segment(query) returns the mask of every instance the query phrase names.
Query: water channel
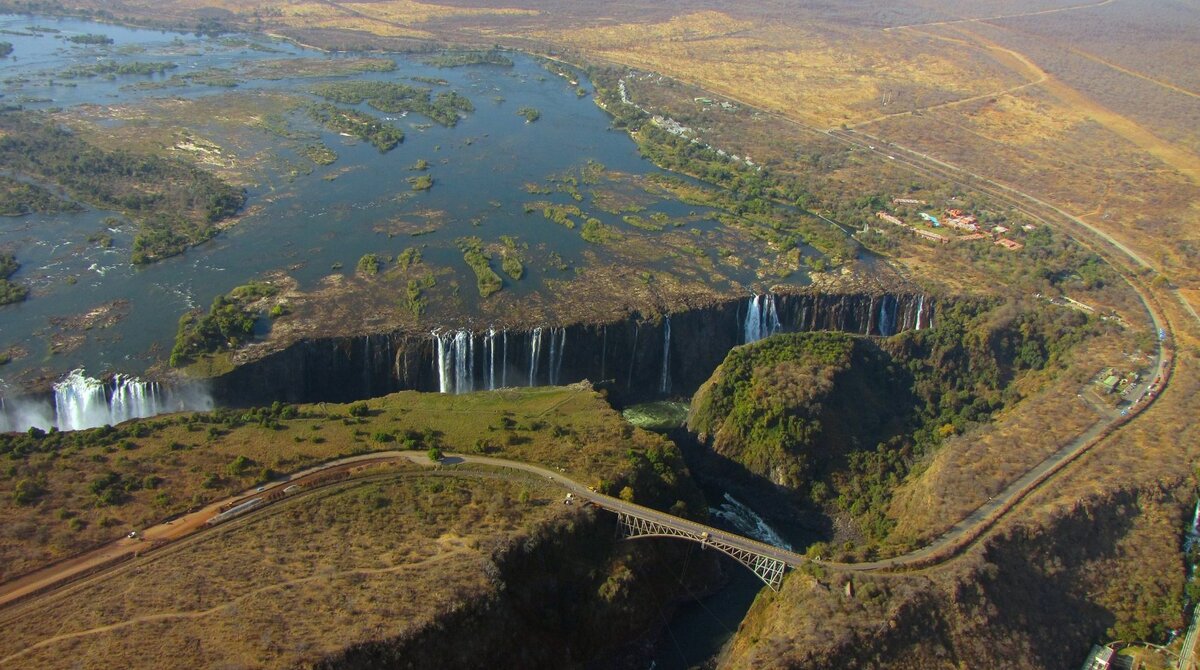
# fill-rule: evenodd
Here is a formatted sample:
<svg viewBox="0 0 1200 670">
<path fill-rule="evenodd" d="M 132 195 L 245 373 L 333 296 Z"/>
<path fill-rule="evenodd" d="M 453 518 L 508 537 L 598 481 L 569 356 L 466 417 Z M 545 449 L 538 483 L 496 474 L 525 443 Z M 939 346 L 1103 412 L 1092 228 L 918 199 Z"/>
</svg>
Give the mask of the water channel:
<svg viewBox="0 0 1200 670">
<path fill-rule="evenodd" d="M 478 310 L 481 300 L 455 240 L 475 235 L 488 244 L 508 235 L 528 245 L 526 275 L 518 282 L 505 277 L 504 295 L 552 302 L 546 283 L 572 278 L 585 265 L 604 262 L 602 251 L 582 239 L 579 231 L 551 223 L 526 207 L 532 201 L 577 204 L 565 191 L 531 194 L 527 185 L 547 186 L 549 177 L 576 174 L 592 160 L 606 166 L 608 174 L 637 176 L 660 172 L 641 157 L 627 134 L 610 129 L 609 117 L 573 84 L 524 55 L 511 54 L 514 66 L 433 67 L 412 56 L 384 56 L 397 64 L 393 71 L 332 75 L 313 74 L 310 59 L 332 62 L 362 55 L 321 53 L 262 37 L 208 38 L 64 19 L 0 15 L 0 35 L 15 48 L 4 64 L 0 103 L 36 110 L 56 110 L 69 123 L 82 119 L 103 129 L 144 127 L 211 142 L 237 159 L 236 176 L 247 184 L 248 206 L 236 226 L 186 253 L 140 268 L 128 262 L 135 225 L 118 213 L 87 208 L 75 213 L 0 218 L 0 251 L 13 253 L 22 267 L 12 279 L 32 288 L 29 300 L 0 308 L 0 349 L 18 352 L 0 371 L 0 395 L 11 396 L 32 385 L 42 388 L 80 367 L 93 377 L 114 373 L 140 375 L 169 352 L 180 315 L 269 272 L 283 271 L 307 291 L 332 275 L 351 273 L 363 254 L 394 255 L 418 245 L 427 264 L 447 269 L 462 288 L 444 312 L 449 321 Z M 357 107 L 403 129 L 405 141 L 389 153 L 321 128 L 295 108 L 285 116 L 290 126 L 337 151 L 337 161 L 324 167 L 306 161 L 298 148 L 248 121 L 266 115 L 272 95 L 298 96 L 302 104 L 319 100 L 309 92 L 319 83 L 349 80 L 391 81 L 460 92 L 476 106 L 454 127 L 444 127 L 416 114 L 386 115 L 361 104 Z M 641 216 L 664 215 L 698 239 L 722 228 L 710 210 L 638 191 Z M 162 74 L 63 77 L 69 69 L 108 63 L 174 63 Z M 427 160 L 435 187 L 415 194 L 406 181 L 417 160 Z M 726 289 L 750 285 L 756 278 L 753 266 L 722 268 Z M 630 235 L 646 235 L 622 223 L 621 217 L 580 202 L 586 213 Z M 225 73 L 236 80 L 236 87 L 207 86 L 183 76 L 205 72 Z M 111 45 L 74 44 L 67 37 L 99 33 L 112 39 Z M 532 124 L 516 113 L 521 106 L 537 108 L 542 118 Z M 99 232 L 112 237 L 109 249 L 87 241 Z M 651 260 L 647 267 L 660 270 L 687 262 Z M 113 319 L 95 327 L 87 317 L 102 312 Z M 289 70 L 286 60 L 304 64 L 305 72 Z M 592 85 L 580 74 L 573 74 L 586 92 Z M 182 119 L 165 111 L 178 106 Z"/>
</svg>

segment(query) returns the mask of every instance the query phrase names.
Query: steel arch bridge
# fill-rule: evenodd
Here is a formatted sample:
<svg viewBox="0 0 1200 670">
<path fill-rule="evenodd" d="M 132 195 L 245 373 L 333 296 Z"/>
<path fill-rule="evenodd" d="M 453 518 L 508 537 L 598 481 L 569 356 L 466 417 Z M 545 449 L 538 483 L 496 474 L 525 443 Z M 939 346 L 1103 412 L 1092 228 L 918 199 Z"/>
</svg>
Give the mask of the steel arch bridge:
<svg viewBox="0 0 1200 670">
<path fill-rule="evenodd" d="M 668 537 L 685 539 L 696 542 L 704 546 L 710 546 L 726 554 L 748 568 L 775 592 L 779 590 L 787 564 L 782 560 L 724 541 L 718 531 L 693 530 L 667 524 L 623 510 L 613 510 L 618 518 L 618 534 L 625 539 L 634 539 L 648 537 Z"/>
</svg>

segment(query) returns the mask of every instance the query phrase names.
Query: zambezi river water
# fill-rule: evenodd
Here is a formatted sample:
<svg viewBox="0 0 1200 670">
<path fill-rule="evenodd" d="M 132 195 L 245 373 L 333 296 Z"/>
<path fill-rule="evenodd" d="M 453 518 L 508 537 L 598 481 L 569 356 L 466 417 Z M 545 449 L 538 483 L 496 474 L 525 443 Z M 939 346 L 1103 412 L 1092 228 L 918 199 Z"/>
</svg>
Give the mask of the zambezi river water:
<svg viewBox="0 0 1200 670">
<path fill-rule="evenodd" d="M 591 99 L 591 85 L 580 72 L 560 77 L 532 58 L 510 53 L 514 66 L 432 67 L 416 57 L 371 54 L 396 62 L 395 71 L 314 76 L 311 60 L 334 62 L 363 55 L 328 54 L 257 36 L 209 38 L 66 19 L 0 15 L 0 37 L 15 47 L 3 64 L 0 104 L 59 112 L 65 123 L 83 122 L 114 129 L 147 128 L 148 135 L 178 138 L 178 155 L 210 143 L 220 149 L 208 159 L 235 164 L 233 175 L 248 183 L 245 215 L 230 229 L 179 256 L 137 268 L 129 263 L 134 224 L 118 213 L 87 207 L 82 212 L 0 218 L 0 251 L 14 254 L 22 267 L 12 279 L 31 288 L 29 300 L 0 308 L 0 350 L 16 354 L 0 370 L 0 397 L 11 398 L 34 382 L 41 388 L 79 368 L 89 377 L 112 374 L 141 375 L 170 351 L 179 316 L 244 283 L 276 271 L 284 271 L 306 291 L 331 274 L 350 274 L 363 254 L 394 255 L 418 245 L 427 265 L 451 269 L 461 287 L 455 308 L 470 311 L 479 304 L 474 279 L 454 241 L 471 236 L 492 244 L 507 235 L 529 246 L 525 275 L 519 282 L 504 277 L 506 295 L 526 296 L 545 291 L 546 281 L 569 279 L 598 252 L 576 230 L 553 224 L 527 207 L 531 200 L 582 206 L 588 214 L 631 235 L 642 235 L 613 215 L 554 188 L 548 178 L 579 173 L 590 160 L 605 165 L 608 174 L 643 175 L 658 172 Z M 318 127 L 298 106 L 319 100 L 310 90 L 320 83 L 350 80 L 392 81 L 466 95 L 476 107 L 454 127 L 444 127 L 416 114 L 383 114 L 364 104 L 355 107 L 404 130 L 406 140 L 389 153 Z M 709 210 L 639 191 L 640 216 L 665 215 L 686 225 L 697 236 L 721 227 Z M 276 94 L 302 98 L 285 116 L 289 128 L 311 139 L 289 143 L 258 125 Z M 108 63 L 171 63 L 177 67 L 152 75 L 67 76 L 68 69 Z M 332 165 L 315 165 L 296 150 L 318 140 L 339 155 Z M 417 160 L 427 161 L 435 187 L 415 194 L 407 181 Z M 732 287 L 755 282 L 754 267 L 722 269 Z M 186 76 L 214 72 L 234 79 L 236 87 L 211 86 Z M 109 45 L 77 44 L 68 39 L 89 33 L 112 38 Z M 541 119 L 529 124 L 517 111 L 524 106 L 540 110 Z M 109 249 L 88 241 L 100 232 L 113 238 Z M 279 61 L 304 62 L 304 76 Z M 188 105 L 209 98 L 209 106 Z"/>
<path fill-rule="evenodd" d="M 509 236 L 528 247 L 523 279 L 504 278 L 507 294 L 534 297 L 552 281 L 568 279 L 598 250 L 574 230 L 549 222 L 528 207 L 532 200 L 585 207 L 588 215 L 635 235 L 621 219 L 556 186 L 594 161 L 614 175 L 638 176 L 661 172 L 641 157 L 627 134 L 611 129 L 609 117 L 590 98 L 592 86 L 580 72 L 563 77 L 521 54 L 506 54 L 515 64 L 437 68 L 410 56 L 371 54 L 395 62 L 395 70 L 332 75 L 320 68 L 363 55 L 323 53 L 259 36 L 212 38 L 65 19 L 0 15 L 0 39 L 14 44 L 13 54 L 1 61 L 0 104 L 58 114 L 62 122 L 91 124 L 113 130 L 145 128 L 148 136 L 173 138 L 178 153 L 202 151 L 217 170 L 246 185 L 248 200 L 244 217 L 212 241 L 143 268 L 129 263 L 135 224 L 120 213 L 85 206 L 82 212 L 0 217 L 0 252 L 14 254 L 21 267 L 12 279 L 32 289 L 28 301 L 0 307 L 0 350 L 13 358 L 0 368 L 0 430 L 22 430 L 31 425 L 72 430 L 180 409 L 207 409 L 212 405 L 201 389 L 164 386 L 137 378 L 169 353 L 180 315 L 265 274 L 283 271 L 307 291 L 334 274 L 351 273 L 363 254 L 393 255 L 416 245 L 429 265 L 451 270 L 463 288 L 455 308 L 475 310 L 480 300 L 456 239 L 475 236 L 490 244 Z M 466 95 L 476 108 L 448 128 L 415 114 L 383 114 L 365 104 L 353 107 L 402 128 L 406 140 L 389 153 L 317 126 L 303 113 L 303 103 L 319 101 L 311 89 L 321 83 L 352 80 L 392 81 Z M 736 628 L 761 585 L 751 573 L 730 562 L 733 584 L 716 595 L 682 606 L 653 662 L 659 668 L 688 667 L 711 656 Z M 715 212 L 634 188 L 640 217 L 675 221 L 697 238 L 721 227 Z M 751 510 L 721 491 L 709 490 L 714 522 L 776 544 L 785 542 Z M 752 342 L 780 330 L 774 298 L 750 297 L 736 324 L 743 342 Z M 174 63 L 160 75 L 69 75 L 70 69 L 137 63 Z M 468 362 L 439 365 L 441 391 L 460 390 L 474 383 Z M 285 124 L 301 141 L 272 134 L 260 121 L 279 108 L 279 96 L 300 98 L 282 106 Z M 728 289 L 748 287 L 758 279 L 754 265 L 721 268 Z M 435 187 L 415 194 L 407 181 L 416 161 L 426 161 Z M 338 153 L 332 165 L 316 165 L 298 150 L 317 141 Z M 439 338 L 439 361 L 475 341 L 461 331 Z M 665 354 L 654 373 L 660 391 L 670 390 L 673 371 Z M 43 384 L 56 381 L 52 400 L 23 398 L 30 384 Z M 726 255 L 739 254 L 754 242 L 724 237 Z M 103 34 L 112 44 L 79 44 L 70 37 Z M 538 109 L 541 118 L 531 124 L 517 111 L 524 106 Z M 669 318 L 662 333 L 662 347 L 669 351 L 672 338 Z M 94 243 L 98 233 L 112 238 L 111 247 Z M 204 85 L 205 77 L 237 85 Z M 534 383 L 536 348 L 528 382 Z"/>
</svg>

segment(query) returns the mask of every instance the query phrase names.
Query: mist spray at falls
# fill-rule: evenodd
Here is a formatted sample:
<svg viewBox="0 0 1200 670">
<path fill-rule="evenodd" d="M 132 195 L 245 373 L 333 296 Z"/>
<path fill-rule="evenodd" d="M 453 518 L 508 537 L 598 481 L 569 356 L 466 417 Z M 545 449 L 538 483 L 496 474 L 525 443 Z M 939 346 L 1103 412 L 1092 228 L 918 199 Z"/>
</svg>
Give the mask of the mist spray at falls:
<svg viewBox="0 0 1200 670">
<path fill-rule="evenodd" d="M 182 411 L 206 411 L 212 409 L 213 403 L 209 394 L 198 387 L 165 387 L 157 383 L 122 374 L 115 375 L 107 382 L 89 376 L 81 369 L 76 369 L 53 385 L 53 396 L 50 400 L 22 397 L 0 400 L 0 432 L 23 431 L 33 428 L 45 430 L 55 428 L 65 431 L 78 430 L 116 424 L 133 419 L 150 417 L 169 412 Z"/>
</svg>

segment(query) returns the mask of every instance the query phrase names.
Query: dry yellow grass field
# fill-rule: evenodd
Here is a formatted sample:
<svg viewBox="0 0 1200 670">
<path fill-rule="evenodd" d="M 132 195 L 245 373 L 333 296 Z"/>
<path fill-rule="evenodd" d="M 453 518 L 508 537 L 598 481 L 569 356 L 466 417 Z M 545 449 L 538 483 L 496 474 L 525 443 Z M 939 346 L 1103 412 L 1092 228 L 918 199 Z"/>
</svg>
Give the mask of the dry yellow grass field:
<svg viewBox="0 0 1200 670">
<path fill-rule="evenodd" d="M 106 575 L 22 608 L 20 617 L 7 622 L 0 644 L 0 666 L 33 668 L 190 667 L 291 667 L 338 651 L 353 643 L 407 636 L 496 587 L 483 571 L 492 547 L 541 522 L 571 509 L 555 504 L 558 495 L 536 483 L 394 475 L 366 483 L 345 484 L 279 504 L 278 508 L 189 540 L 144 559 L 137 559 Z"/>
<path fill-rule="evenodd" d="M 1103 416 L 1079 395 L 1087 383 L 1086 375 L 1128 361 L 1121 348 L 1123 341 L 1115 337 L 1104 337 L 1091 341 L 1085 350 L 1075 352 L 1072 373 L 1063 375 L 987 425 L 951 440 L 934 454 L 920 476 L 912 478 L 897 490 L 888 514 L 898 522 L 889 539 L 894 543 L 920 546 L 935 538 L 997 494 L 1009 483 L 1039 463 Z"/>
<path fill-rule="evenodd" d="M 202 7 L 222 7 L 236 21 L 260 30 L 293 31 L 340 29 L 351 34 L 515 44 L 529 48 L 569 51 L 580 58 L 656 71 L 820 130 L 847 124 L 884 141 L 891 140 L 1057 204 L 1128 245 L 1185 288 L 1200 288 L 1200 217 L 1195 196 L 1200 176 L 1200 89 L 1194 71 L 1195 36 L 1200 21 L 1185 9 L 1142 0 L 1078 3 L 1053 1 L 938 3 L 901 2 L 884 10 L 869 4 L 847 3 L 819 10 L 774 2 L 630 5 L 606 5 L 568 11 L 546 0 L 445 0 L 441 2 L 292 2 L 216 3 L 182 0 L 163 4 L 124 0 L 113 11 L 134 16 L 194 17 Z"/>
<path fill-rule="evenodd" d="M 0 579 L 26 573 L 50 561 L 75 554 L 198 505 L 250 488 L 268 470 L 278 476 L 344 455 L 397 448 L 410 430 L 418 434 L 435 431 L 443 450 L 475 452 L 483 442 L 496 455 L 562 469 L 579 481 L 617 480 L 627 466 L 626 447 L 661 445 L 664 438 L 632 429 L 597 394 L 579 386 L 450 396 L 405 392 L 370 401 L 371 416 L 351 417 L 346 405 L 307 406 L 299 418 L 285 420 L 276 428 L 252 422 L 232 428 L 220 423 L 188 423 L 185 415 L 145 421 L 152 428 L 145 437 L 122 440 L 118 446 L 76 446 L 23 455 L 0 475 L 0 514 L 6 521 L 0 533 Z M 118 504 L 101 504 L 92 484 L 109 472 L 119 476 L 120 483 L 157 481 L 123 493 Z M 32 504 L 17 504 L 12 493 L 22 481 L 38 482 L 43 492 Z M 229 467 L 240 456 L 250 461 L 236 473 Z"/>
</svg>

